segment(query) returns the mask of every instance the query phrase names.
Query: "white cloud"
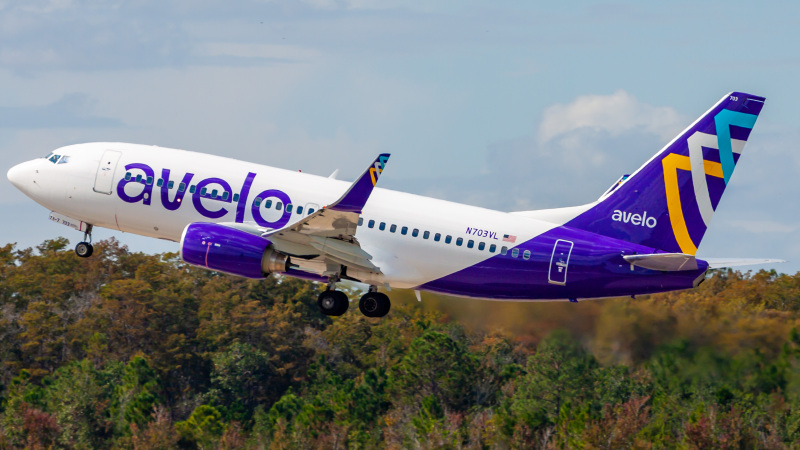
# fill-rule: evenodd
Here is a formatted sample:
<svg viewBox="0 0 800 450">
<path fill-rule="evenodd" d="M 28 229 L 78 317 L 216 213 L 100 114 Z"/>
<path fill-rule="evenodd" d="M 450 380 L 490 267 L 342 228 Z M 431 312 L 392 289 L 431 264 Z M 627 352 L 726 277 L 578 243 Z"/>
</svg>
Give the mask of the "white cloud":
<svg viewBox="0 0 800 450">
<path fill-rule="evenodd" d="M 671 107 L 657 107 L 640 102 L 632 95 L 623 90 L 619 90 L 610 95 L 583 95 L 568 104 L 557 104 L 546 108 L 539 130 L 539 142 L 544 143 L 562 135 L 581 129 L 589 129 L 595 131 L 604 131 L 615 137 L 633 130 L 639 130 L 656 135 L 665 140 L 672 137 L 686 125 L 684 118 Z"/>
</svg>

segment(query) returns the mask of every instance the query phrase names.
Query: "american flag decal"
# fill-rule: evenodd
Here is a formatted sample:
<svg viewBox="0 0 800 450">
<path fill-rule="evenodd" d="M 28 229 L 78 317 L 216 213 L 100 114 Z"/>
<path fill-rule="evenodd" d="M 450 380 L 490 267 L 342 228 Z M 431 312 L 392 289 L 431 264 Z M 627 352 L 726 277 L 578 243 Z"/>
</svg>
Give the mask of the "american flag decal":
<svg viewBox="0 0 800 450">
<path fill-rule="evenodd" d="M 503 242 L 506 242 L 515 243 L 516 240 L 516 236 L 512 235 L 504 234 L 503 238 Z"/>
</svg>

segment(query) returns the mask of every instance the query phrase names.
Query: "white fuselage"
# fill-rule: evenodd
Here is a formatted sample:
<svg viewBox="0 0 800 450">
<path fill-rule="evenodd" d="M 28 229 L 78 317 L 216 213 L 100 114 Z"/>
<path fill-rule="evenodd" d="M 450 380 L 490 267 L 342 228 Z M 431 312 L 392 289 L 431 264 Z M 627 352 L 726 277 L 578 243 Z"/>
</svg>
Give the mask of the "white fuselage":
<svg viewBox="0 0 800 450">
<path fill-rule="evenodd" d="M 348 182 L 205 154 L 151 146 L 120 143 L 91 143 L 65 147 L 54 152 L 67 158 L 65 163 L 55 164 L 45 159 L 34 160 L 13 168 L 20 176 L 8 176 L 21 190 L 45 207 L 60 214 L 98 226 L 178 242 L 187 224 L 198 222 L 254 223 L 254 212 L 260 215 L 261 222 L 277 222 L 286 211 L 276 209 L 276 198 L 267 209 L 266 196 L 258 207 L 253 206 L 260 192 L 278 190 L 290 198 L 293 209 L 288 223 L 297 222 L 314 210 L 336 201 L 349 187 Z M 413 288 L 471 266 L 498 254 L 502 246 L 513 247 L 564 223 L 558 216 L 553 222 L 384 189 L 376 188 L 362 212 L 363 224 L 357 228 L 356 238 L 382 274 L 363 282 L 401 288 Z M 193 174 L 181 203 L 169 210 L 163 203 L 174 204 L 181 180 L 188 174 Z M 209 179 L 219 180 L 207 183 L 207 191 L 218 190 L 214 198 L 189 192 L 190 186 Z M 133 179 L 138 175 L 146 178 L 146 171 L 139 168 L 125 169 L 133 165 L 142 165 L 152 170 L 153 178 L 149 183 L 125 182 L 126 175 Z M 166 189 L 166 199 L 162 199 L 163 170 L 168 169 L 172 188 Z M 115 165 L 105 160 L 109 150 L 119 153 Z M 249 175 L 251 184 L 247 193 L 242 190 Z M 505 234 L 513 238 L 514 243 L 503 240 Z M 371 228 L 366 225 L 373 219 L 376 225 Z M 455 245 L 459 238 L 463 239 L 463 245 Z M 494 253 L 489 252 L 492 245 L 497 247 Z M 442 236 L 437 242 L 434 238 L 437 233 Z M 119 195 L 120 188 L 127 201 Z M 476 243 L 468 249 L 470 240 Z M 444 242 L 451 235 L 451 243 Z"/>
</svg>

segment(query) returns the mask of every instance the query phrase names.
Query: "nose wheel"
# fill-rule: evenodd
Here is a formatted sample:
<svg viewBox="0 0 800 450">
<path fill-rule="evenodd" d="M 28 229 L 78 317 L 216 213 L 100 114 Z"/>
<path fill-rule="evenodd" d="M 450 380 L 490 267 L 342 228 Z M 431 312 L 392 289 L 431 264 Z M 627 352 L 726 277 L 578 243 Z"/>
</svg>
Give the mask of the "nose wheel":
<svg viewBox="0 0 800 450">
<path fill-rule="evenodd" d="M 91 239 L 92 225 L 88 225 L 87 231 L 84 234 L 84 241 L 77 244 L 75 250 L 75 252 L 79 257 L 84 258 L 90 257 L 93 253 L 93 247 L 91 243 Z"/>
<path fill-rule="evenodd" d="M 93 247 L 90 243 L 86 242 L 81 242 L 76 245 L 75 252 L 79 257 L 84 258 L 90 257 L 93 253 Z"/>
</svg>

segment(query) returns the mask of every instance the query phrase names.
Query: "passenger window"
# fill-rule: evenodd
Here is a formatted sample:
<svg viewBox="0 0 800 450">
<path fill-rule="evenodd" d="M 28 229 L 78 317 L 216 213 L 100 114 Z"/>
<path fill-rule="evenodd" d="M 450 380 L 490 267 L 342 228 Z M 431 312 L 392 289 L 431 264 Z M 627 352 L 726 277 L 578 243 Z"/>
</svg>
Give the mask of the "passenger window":
<svg viewBox="0 0 800 450">
<path fill-rule="evenodd" d="M 181 182 L 179 185 L 178 190 L 180 192 L 184 192 L 186 188 L 186 187 L 185 183 Z"/>
<path fill-rule="evenodd" d="M 417 237 L 419 234 L 419 230 L 415 228 L 414 230 L 413 228 L 412 235 L 413 237 Z"/>
<path fill-rule="evenodd" d="M 480 242 L 478 246 L 478 248 L 481 252 L 482 251 L 485 249 L 485 244 L 484 242 Z"/>
<path fill-rule="evenodd" d="M 423 239 L 429 239 L 430 235 L 430 232 L 428 231 L 424 231 L 423 235 Z"/>
<path fill-rule="evenodd" d="M 254 201 L 254 205 L 255 207 L 259 207 L 261 204 L 262 199 L 260 197 L 256 197 L 256 199 Z"/>
<path fill-rule="evenodd" d="M 125 179 L 126 181 L 130 181 L 132 177 L 131 178 L 131 173 L 129 172 L 128 171 L 125 175 Z"/>
<path fill-rule="evenodd" d="M 224 201 L 227 201 L 229 197 L 229 193 L 227 191 L 223 193 L 222 197 Z"/>
<path fill-rule="evenodd" d="M 490 253 L 495 253 L 496 249 L 496 245 L 495 244 L 491 244 L 489 250 Z"/>
<path fill-rule="evenodd" d="M 434 241 L 439 242 L 441 238 L 441 234 L 440 233 L 436 233 L 434 236 Z"/>
<path fill-rule="evenodd" d="M 154 181 L 154 178 L 149 176 L 148 176 L 146 180 L 146 184 L 148 185 L 152 185 Z"/>
<path fill-rule="evenodd" d="M 218 194 L 218 190 L 214 189 L 211 193 L 211 198 L 216 199 Z"/>
<path fill-rule="evenodd" d="M 286 211 L 290 213 L 292 212 L 293 205 L 291 204 L 287 204 L 286 207 Z"/>
<path fill-rule="evenodd" d="M 277 203 L 276 201 L 276 208 L 279 212 L 281 210 L 283 206 L 282 202 L 278 201 Z"/>
<path fill-rule="evenodd" d="M 386 227 L 386 223 L 385 222 L 381 222 L 379 225 L 379 230 L 384 231 Z"/>
<path fill-rule="evenodd" d="M 159 187 L 163 186 L 163 179 L 159 178 L 156 183 L 157 187 Z"/>
<path fill-rule="evenodd" d="M 519 250 L 518 248 L 514 248 L 512 251 L 512 256 L 513 258 L 517 258 L 519 255 Z"/>
<path fill-rule="evenodd" d="M 173 189 L 174 187 L 174 181 L 169 181 L 168 184 L 168 189 Z"/>
<path fill-rule="evenodd" d="M 314 213 L 315 210 L 313 208 L 309 208 L 308 212 L 306 213 L 310 215 Z"/>
<path fill-rule="evenodd" d="M 196 189 L 196 185 L 191 185 L 193 186 L 190 186 L 189 192 L 193 194 L 195 193 Z"/>
<path fill-rule="evenodd" d="M 531 252 L 529 250 L 525 250 L 523 253 L 523 259 L 525 260 L 529 260 L 531 255 Z"/>
<path fill-rule="evenodd" d="M 395 224 L 392 224 L 389 231 L 392 233 L 394 233 L 396 231 L 397 227 Z"/>
<path fill-rule="evenodd" d="M 445 238 L 445 242 L 446 244 L 450 244 L 452 241 L 452 236 L 448 235 Z"/>
<path fill-rule="evenodd" d="M 408 227 L 407 226 L 403 226 L 401 229 L 401 233 L 402 235 L 406 235 L 408 231 Z"/>
<path fill-rule="evenodd" d="M 501 255 L 507 255 L 508 251 L 508 248 L 505 246 L 504 245 L 501 249 Z"/>
<path fill-rule="evenodd" d="M 142 181 L 142 175 L 140 174 L 138 175 L 137 175 L 135 179 L 137 183 Z"/>
<path fill-rule="evenodd" d="M 374 228 L 375 222 L 374 220 L 369 220 L 368 224 L 368 228 Z"/>
<path fill-rule="evenodd" d="M 358 224 L 358 226 L 362 226 L 363 224 L 363 218 L 361 217 L 359 217 Z M 302 208 L 298 208 L 299 211 Z"/>
<path fill-rule="evenodd" d="M 207 192 L 207 188 L 203 187 L 204 188 L 201 188 L 200 194 L 201 196 L 205 196 Z"/>
<path fill-rule="evenodd" d="M 468 249 L 469 248 L 473 248 L 474 246 L 474 242 L 473 240 L 469 240 L 467 244 Z"/>
<path fill-rule="evenodd" d="M 303 207 L 302 206 L 298 206 L 296 210 L 297 215 L 298 214 L 302 214 L 303 210 Z"/>
<path fill-rule="evenodd" d="M 463 238 L 459 238 L 461 237 L 457 238 L 456 243 L 457 246 L 461 246 L 463 243 Z"/>
<path fill-rule="evenodd" d="M 268 209 L 271 208 L 272 204 L 272 200 L 266 200 L 264 207 Z"/>
</svg>

